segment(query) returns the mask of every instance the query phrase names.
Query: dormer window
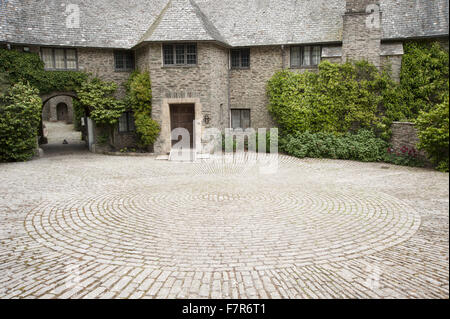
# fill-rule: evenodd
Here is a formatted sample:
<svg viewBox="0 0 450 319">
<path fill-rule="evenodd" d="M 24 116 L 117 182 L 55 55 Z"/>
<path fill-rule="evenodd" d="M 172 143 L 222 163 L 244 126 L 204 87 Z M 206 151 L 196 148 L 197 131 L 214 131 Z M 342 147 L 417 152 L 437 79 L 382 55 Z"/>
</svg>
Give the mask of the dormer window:
<svg viewBox="0 0 450 319">
<path fill-rule="evenodd" d="M 197 64 L 197 48 L 196 44 L 164 44 L 163 47 L 163 54 L 164 66 L 193 66 Z"/>
</svg>

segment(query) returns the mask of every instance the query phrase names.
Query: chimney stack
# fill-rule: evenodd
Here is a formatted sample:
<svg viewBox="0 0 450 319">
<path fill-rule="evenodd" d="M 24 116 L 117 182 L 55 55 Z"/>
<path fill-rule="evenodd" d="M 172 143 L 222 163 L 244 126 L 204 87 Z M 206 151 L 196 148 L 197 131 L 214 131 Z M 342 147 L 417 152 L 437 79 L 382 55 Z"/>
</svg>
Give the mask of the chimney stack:
<svg viewBox="0 0 450 319">
<path fill-rule="evenodd" d="M 344 62 L 349 61 L 366 60 L 374 64 L 375 66 L 380 67 L 381 41 L 382 34 L 381 23 L 380 0 L 346 0 L 346 12 L 343 17 L 343 45 L 342 49 Z"/>
</svg>

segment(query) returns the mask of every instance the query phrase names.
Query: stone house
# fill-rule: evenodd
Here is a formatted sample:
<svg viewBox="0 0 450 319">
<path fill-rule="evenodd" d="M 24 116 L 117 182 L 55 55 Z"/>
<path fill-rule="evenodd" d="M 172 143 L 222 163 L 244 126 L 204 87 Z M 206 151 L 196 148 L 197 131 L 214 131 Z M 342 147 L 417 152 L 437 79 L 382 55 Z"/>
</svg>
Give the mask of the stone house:
<svg viewBox="0 0 450 319">
<path fill-rule="evenodd" d="M 202 143 L 201 134 L 207 128 L 270 128 L 275 126 L 267 110 L 266 83 L 275 72 L 282 69 L 290 69 L 297 72 L 314 71 L 321 60 L 336 62 L 351 60 L 366 59 L 380 67 L 390 64 L 395 78 L 399 77 L 404 42 L 413 39 L 437 39 L 448 47 L 448 0 L 204 0 L 40 0 L 11 0 L 2 2 L 0 16 L 0 46 L 41 54 L 47 68 L 53 70 L 79 70 L 93 73 L 101 78 L 122 84 L 134 69 L 150 72 L 153 94 L 153 116 L 161 125 L 161 134 L 154 146 L 155 153 L 161 154 L 169 152 L 172 145 L 171 130 L 176 127 L 185 128 L 196 137 L 190 142 L 198 151 Z M 133 114 L 125 113 L 115 131 L 114 142 L 117 149 L 134 144 Z M 46 111 L 51 119 L 58 112 Z"/>
</svg>

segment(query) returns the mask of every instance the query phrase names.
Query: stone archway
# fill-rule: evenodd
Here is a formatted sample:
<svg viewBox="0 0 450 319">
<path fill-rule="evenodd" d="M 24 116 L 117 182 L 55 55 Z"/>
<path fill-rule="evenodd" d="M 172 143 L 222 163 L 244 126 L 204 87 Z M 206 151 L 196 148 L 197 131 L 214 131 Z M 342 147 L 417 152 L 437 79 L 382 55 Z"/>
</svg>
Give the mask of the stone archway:
<svg viewBox="0 0 450 319">
<path fill-rule="evenodd" d="M 63 144 L 69 144 L 67 148 L 73 147 L 78 148 L 82 140 L 88 146 L 88 129 L 86 122 L 89 110 L 85 108 L 85 118 L 80 121 L 85 125 L 74 125 L 76 120 L 75 112 L 73 104 L 74 100 L 78 100 L 78 96 L 75 92 L 69 91 L 62 92 L 60 91 L 56 91 L 47 94 L 41 95 L 42 105 L 42 111 L 41 124 L 39 132 L 39 145 L 45 145 L 44 151 L 47 152 L 48 147 L 53 148 L 57 145 L 61 149 Z M 78 139 L 75 133 L 80 134 L 80 128 L 81 130 L 81 135 Z"/>
<path fill-rule="evenodd" d="M 53 92 L 53 93 L 41 96 L 43 102 L 42 111 L 42 117 L 44 121 L 54 122 L 59 121 L 63 121 L 68 124 L 72 124 L 74 120 L 74 116 L 73 99 L 77 99 L 76 93 L 72 92 Z"/>
</svg>

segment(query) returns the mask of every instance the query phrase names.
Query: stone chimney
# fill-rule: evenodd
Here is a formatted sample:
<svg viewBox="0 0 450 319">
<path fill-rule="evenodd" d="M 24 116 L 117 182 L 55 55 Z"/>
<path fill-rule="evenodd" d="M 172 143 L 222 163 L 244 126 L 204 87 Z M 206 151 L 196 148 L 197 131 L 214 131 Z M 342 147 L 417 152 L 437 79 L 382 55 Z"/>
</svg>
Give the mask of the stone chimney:
<svg viewBox="0 0 450 319">
<path fill-rule="evenodd" d="M 382 35 L 381 22 L 381 13 L 379 4 L 381 0 L 346 0 L 346 12 L 343 17 L 343 48 L 342 46 L 343 61 L 362 60 L 367 60 L 380 68 L 381 40 Z"/>
</svg>

